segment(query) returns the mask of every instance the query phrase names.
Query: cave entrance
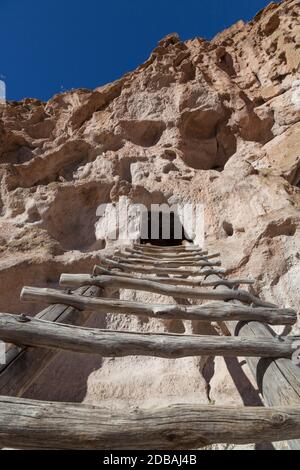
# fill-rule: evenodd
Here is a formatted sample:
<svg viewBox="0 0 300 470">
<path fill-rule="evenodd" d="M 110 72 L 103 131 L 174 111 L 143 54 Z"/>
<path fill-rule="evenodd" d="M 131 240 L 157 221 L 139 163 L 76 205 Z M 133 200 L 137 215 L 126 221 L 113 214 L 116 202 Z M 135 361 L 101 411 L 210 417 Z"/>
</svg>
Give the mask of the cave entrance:
<svg viewBox="0 0 300 470">
<path fill-rule="evenodd" d="M 158 246 L 176 246 L 181 245 L 183 241 L 193 242 L 186 235 L 184 228 L 177 214 L 173 210 L 169 211 L 147 211 L 142 214 L 141 225 L 141 233 L 140 244 L 150 244 Z"/>
</svg>

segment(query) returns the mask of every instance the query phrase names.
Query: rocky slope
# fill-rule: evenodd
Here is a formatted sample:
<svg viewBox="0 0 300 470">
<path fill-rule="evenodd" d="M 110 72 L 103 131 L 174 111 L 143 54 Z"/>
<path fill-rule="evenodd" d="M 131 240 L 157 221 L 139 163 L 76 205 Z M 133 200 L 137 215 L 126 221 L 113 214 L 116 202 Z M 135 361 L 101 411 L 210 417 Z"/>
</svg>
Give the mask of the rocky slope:
<svg viewBox="0 0 300 470">
<path fill-rule="evenodd" d="M 110 240 L 97 237 L 95 229 L 97 206 L 102 203 L 117 202 L 120 196 L 127 196 L 129 201 L 148 204 L 173 200 L 201 202 L 205 208 L 206 247 L 222 252 L 222 261 L 232 275 L 252 276 L 257 280 L 253 290 L 263 297 L 279 304 L 299 309 L 300 285 L 300 5 L 298 0 L 287 0 L 280 4 L 272 3 L 247 24 L 241 21 L 208 42 L 198 37 L 183 43 L 175 33 L 161 40 L 147 61 L 135 70 L 116 81 L 93 91 L 81 89 L 57 95 L 46 103 L 35 99 L 7 103 L 0 111 L 0 172 L 1 184 L 0 207 L 0 310 L 10 312 L 33 311 L 32 307 L 18 302 L 22 285 L 56 285 L 60 272 L 89 272 L 97 257 L 97 250 L 107 248 Z M 218 403 L 253 403 L 260 399 L 237 361 L 197 360 L 172 361 L 127 358 L 90 363 L 83 358 L 78 366 L 77 381 L 95 368 L 88 381 L 87 401 L 110 400 L 116 405 L 190 400 L 207 402 L 208 382 L 211 390 L 210 398 Z M 94 320 L 111 328 L 210 333 L 215 333 L 214 328 L 184 323 L 150 322 L 108 315 L 106 319 Z M 31 391 L 31 396 L 72 399 L 84 399 L 85 388 L 80 392 L 62 378 L 72 375 L 64 357 L 47 376 L 61 383 L 52 391 L 43 389 L 44 375 Z M 142 299 L 150 301 L 158 297 L 143 294 Z M 130 298 L 141 298 L 141 294 L 127 293 Z"/>
</svg>

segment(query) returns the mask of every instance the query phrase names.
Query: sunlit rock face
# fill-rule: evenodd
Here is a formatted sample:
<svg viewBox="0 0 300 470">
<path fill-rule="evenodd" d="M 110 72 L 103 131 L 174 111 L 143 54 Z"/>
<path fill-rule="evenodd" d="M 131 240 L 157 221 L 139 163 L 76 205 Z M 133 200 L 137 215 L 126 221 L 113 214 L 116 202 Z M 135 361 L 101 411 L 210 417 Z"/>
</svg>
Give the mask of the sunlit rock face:
<svg viewBox="0 0 300 470">
<path fill-rule="evenodd" d="M 55 285 L 60 272 L 89 272 L 97 259 L 97 251 L 117 244 L 99 227 L 96 212 L 100 204 L 117 203 L 122 195 L 133 203 L 167 203 L 175 197 L 181 201 L 204 204 L 206 248 L 222 252 L 222 260 L 232 276 L 250 276 L 256 279 L 254 291 L 268 300 L 298 309 L 300 293 L 300 9 L 298 0 L 289 0 L 279 4 L 273 2 L 246 25 L 242 20 L 210 41 L 197 38 L 184 42 L 174 33 L 162 39 L 146 62 L 117 81 L 94 90 L 81 89 L 57 95 L 45 103 L 32 98 L 0 107 L 0 172 L 1 184 L 0 207 L 0 278 L 1 282 L 0 309 L 10 312 L 34 312 L 39 308 L 19 303 L 20 288 L 25 284 Z M 208 396 L 217 403 L 255 402 L 258 398 L 255 390 L 242 375 L 238 361 L 229 364 L 220 359 L 213 361 L 206 358 L 172 361 L 157 359 L 128 358 L 102 361 L 90 377 L 80 393 L 71 384 L 73 361 L 61 361 L 39 380 L 29 394 L 51 398 L 85 399 L 90 402 L 108 401 L 116 405 L 187 401 L 207 403 Z M 105 327 L 141 331 L 166 331 L 216 334 L 214 326 L 141 320 L 134 317 L 107 315 Z M 158 300 L 154 295 L 121 291 L 121 297 L 146 301 Z M 43 386 L 51 378 L 57 381 L 56 391 Z M 159 298 L 160 302 L 175 302 L 174 299 Z"/>
</svg>

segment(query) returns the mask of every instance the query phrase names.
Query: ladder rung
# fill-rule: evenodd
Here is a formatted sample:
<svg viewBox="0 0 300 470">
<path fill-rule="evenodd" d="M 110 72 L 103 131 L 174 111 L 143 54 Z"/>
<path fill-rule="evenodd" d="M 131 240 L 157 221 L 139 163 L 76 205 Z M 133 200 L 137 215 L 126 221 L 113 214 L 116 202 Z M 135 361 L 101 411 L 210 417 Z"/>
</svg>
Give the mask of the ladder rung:
<svg viewBox="0 0 300 470">
<path fill-rule="evenodd" d="M 45 348 L 58 349 L 80 353 L 93 354 L 98 354 L 104 357 L 145 356 L 163 357 L 169 359 L 197 356 L 251 357 L 286 358 L 290 358 L 295 351 L 294 346 L 295 337 L 275 338 L 264 337 L 250 338 L 190 335 L 180 335 L 124 332 L 85 328 L 49 322 L 33 318 L 24 317 L 5 313 L 0 313 L 0 339 L 5 342 Z"/>
<path fill-rule="evenodd" d="M 189 298 L 215 300 L 223 300 L 228 301 L 233 299 L 248 303 L 252 303 L 259 306 L 276 308 L 276 305 L 263 301 L 246 291 L 242 290 L 231 290 L 227 289 L 221 290 L 208 290 L 186 287 L 181 287 L 170 285 L 160 284 L 154 281 L 146 281 L 135 278 L 102 275 L 100 276 L 92 276 L 85 274 L 62 274 L 60 278 L 60 285 L 65 286 L 94 285 L 105 288 L 107 287 L 111 287 L 123 289 L 130 289 L 150 292 L 173 297 L 186 299 Z"/>
<path fill-rule="evenodd" d="M 58 290 L 45 288 L 23 287 L 21 294 L 21 299 L 25 301 L 29 301 L 37 303 L 64 304 L 71 306 L 79 310 L 91 310 L 100 313 L 115 313 L 145 316 L 162 319 L 173 319 L 207 321 L 209 322 L 216 321 L 259 321 L 274 325 L 288 325 L 295 324 L 297 320 L 297 315 L 295 311 L 287 309 L 240 306 L 224 302 L 213 302 L 198 306 L 188 306 L 161 304 L 153 304 L 108 298 L 91 298 L 76 294 L 67 294 Z"/>
<path fill-rule="evenodd" d="M 84 404 L 65 403 L 41 401 L 10 397 L 0 397 L 0 446 L 27 449 L 123 450 L 141 450 L 149 449 L 164 450 L 197 449 L 210 444 L 221 443 L 242 444 L 283 440 L 300 438 L 300 406 L 271 408 L 255 407 L 223 407 L 187 404 L 163 406 L 152 409 L 110 410 L 104 407 Z"/>
</svg>

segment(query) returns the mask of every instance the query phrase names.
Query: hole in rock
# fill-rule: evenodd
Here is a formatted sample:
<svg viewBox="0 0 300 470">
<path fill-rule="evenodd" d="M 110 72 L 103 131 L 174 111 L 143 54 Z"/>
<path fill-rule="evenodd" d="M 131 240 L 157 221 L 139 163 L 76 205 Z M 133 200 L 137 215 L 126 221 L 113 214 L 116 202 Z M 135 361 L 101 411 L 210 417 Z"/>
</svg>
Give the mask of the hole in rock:
<svg viewBox="0 0 300 470">
<path fill-rule="evenodd" d="M 142 213 L 141 226 L 141 238 L 140 240 L 141 244 L 150 244 L 160 246 L 174 246 L 181 245 L 183 241 L 193 242 L 188 237 L 178 215 L 173 211 L 149 211 L 143 214 Z"/>
<path fill-rule="evenodd" d="M 162 169 L 162 172 L 165 174 L 167 174 L 172 171 L 178 171 L 178 168 L 171 162 L 167 163 Z"/>
<path fill-rule="evenodd" d="M 283 221 L 277 222 L 276 221 L 269 223 L 266 229 L 263 234 L 264 237 L 273 238 L 281 236 L 294 236 L 296 232 L 297 226 L 292 220 L 288 219 Z"/>
<path fill-rule="evenodd" d="M 300 188 L 300 164 L 298 168 L 297 168 L 296 172 L 293 177 L 291 183 L 294 186 Z M 299 164 L 300 162 L 300 156 L 298 162 Z"/>
<path fill-rule="evenodd" d="M 161 158 L 166 159 L 170 161 L 172 161 L 176 159 L 177 157 L 177 152 L 171 149 L 165 149 L 162 155 L 161 154 Z"/>
<path fill-rule="evenodd" d="M 34 156 L 33 152 L 31 148 L 27 146 L 21 146 L 12 150 L 7 152 L 3 152 L 0 157 L 1 164 L 2 163 L 21 164 L 25 163 L 33 158 Z"/>
<path fill-rule="evenodd" d="M 268 22 L 265 24 L 264 29 L 264 33 L 268 36 L 270 36 L 280 25 L 280 18 L 278 14 L 279 13 L 276 13 L 270 17 Z"/>
<path fill-rule="evenodd" d="M 234 232 L 232 224 L 226 221 L 224 221 L 222 225 L 223 229 L 228 237 L 234 236 L 233 235 Z"/>
<path fill-rule="evenodd" d="M 219 59 L 218 63 L 219 67 L 229 75 L 232 76 L 236 74 L 234 66 L 234 64 L 232 56 L 225 51 L 222 51 L 219 55 Z"/>
</svg>

